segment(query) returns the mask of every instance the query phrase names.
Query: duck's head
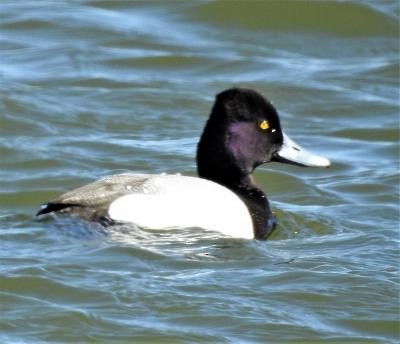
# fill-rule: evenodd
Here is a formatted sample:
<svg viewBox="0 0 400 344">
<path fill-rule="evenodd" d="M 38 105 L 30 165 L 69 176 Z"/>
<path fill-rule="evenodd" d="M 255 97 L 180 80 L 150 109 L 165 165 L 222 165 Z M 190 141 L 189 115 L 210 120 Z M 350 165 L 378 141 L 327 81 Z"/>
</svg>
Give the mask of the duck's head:
<svg viewBox="0 0 400 344">
<path fill-rule="evenodd" d="M 276 161 L 304 166 L 327 167 L 331 164 L 327 159 L 313 154 L 303 149 L 283 133 L 278 114 L 274 106 L 260 94 L 250 89 L 234 88 L 222 92 L 216 96 L 216 100 L 198 145 L 197 160 L 199 176 L 225 184 L 233 183 L 244 176 L 249 175 L 258 165 L 272 161 Z"/>
</svg>

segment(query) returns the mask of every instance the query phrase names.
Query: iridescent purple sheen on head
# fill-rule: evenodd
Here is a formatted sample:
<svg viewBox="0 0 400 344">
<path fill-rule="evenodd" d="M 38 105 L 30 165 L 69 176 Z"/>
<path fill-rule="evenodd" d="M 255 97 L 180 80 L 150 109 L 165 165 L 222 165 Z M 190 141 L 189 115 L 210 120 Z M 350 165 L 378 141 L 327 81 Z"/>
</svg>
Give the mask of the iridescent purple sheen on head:
<svg viewBox="0 0 400 344">
<path fill-rule="evenodd" d="M 268 137 L 259 131 L 254 122 L 235 122 L 228 125 L 225 142 L 227 150 L 236 160 L 242 171 L 246 171 L 248 173 L 252 172 L 257 165 L 262 163 L 267 159 L 266 152 L 266 148 Z"/>
</svg>

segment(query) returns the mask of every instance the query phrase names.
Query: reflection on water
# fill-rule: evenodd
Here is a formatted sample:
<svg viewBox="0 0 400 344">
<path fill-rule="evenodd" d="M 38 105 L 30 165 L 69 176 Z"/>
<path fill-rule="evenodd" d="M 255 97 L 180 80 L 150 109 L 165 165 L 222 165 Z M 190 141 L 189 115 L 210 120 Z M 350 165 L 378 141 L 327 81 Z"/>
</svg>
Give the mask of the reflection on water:
<svg viewBox="0 0 400 344">
<path fill-rule="evenodd" d="M 36 341 L 207 342 L 310 342 L 394 343 L 398 341 L 399 181 L 399 24 L 399 2 L 351 1 L 159 2 L 91 1 L 4 1 L 0 4 L 1 22 L 0 86 L 1 90 L 0 141 L 0 225 L 2 264 L 0 276 L 2 340 L 6 342 Z M 283 129 L 304 147 L 330 158 L 333 166 L 327 170 L 308 169 L 272 163 L 258 169 L 254 178 L 267 193 L 280 224 L 268 242 L 236 240 L 198 229 L 174 229 L 167 233 L 124 226 L 107 229 L 65 218 L 40 220 L 32 218 L 39 205 L 63 192 L 109 174 L 132 170 L 145 173 L 178 172 L 195 176 L 195 147 L 216 93 L 234 85 L 255 88 L 272 100 L 280 113 Z"/>
</svg>

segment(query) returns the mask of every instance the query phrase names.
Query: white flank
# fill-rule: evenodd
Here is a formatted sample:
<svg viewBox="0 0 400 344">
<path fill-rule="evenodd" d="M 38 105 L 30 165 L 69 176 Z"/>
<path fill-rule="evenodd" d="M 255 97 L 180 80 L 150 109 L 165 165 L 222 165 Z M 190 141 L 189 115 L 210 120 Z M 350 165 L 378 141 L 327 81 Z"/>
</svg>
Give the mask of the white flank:
<svg viewBox="0 0 400 344">
<path fill-rule="evenodd" d="M 129 194 L 119 198 L 112 202 L 109 208 L 109 214 L 113 220 L 134 223 L 143 228 L 164 229 L 198 227 L 219 232 L 233 237 L 250 239 L 254 238 L 253 225 L 248 209 L 238 196 L 228 189 L 216 183 L 199 178 L 175 175 L 156 175 L 144 183 L 141 192 Z"/>
</svg>

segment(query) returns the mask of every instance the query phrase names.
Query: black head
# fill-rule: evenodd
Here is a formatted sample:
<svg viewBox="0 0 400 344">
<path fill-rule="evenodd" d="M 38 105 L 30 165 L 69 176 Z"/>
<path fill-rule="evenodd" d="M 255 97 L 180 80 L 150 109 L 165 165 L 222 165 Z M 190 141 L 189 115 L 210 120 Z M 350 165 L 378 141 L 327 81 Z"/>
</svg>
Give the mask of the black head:
<svg viewBox="0 0 400 344">
<path fill-rule="evenodd" d="M 216 96 L 216 100 L 198 145 L 197 158 L 198 172 L 200 177 L 210 179 L 225 185 L 234 183 L 251 174 L 255 167 L 261 164 L 272 160 L 274 153 L 279 150 L 283 142 L 283 136 L 277 111 L 271 103 L 258 93 L 249 89 L 233 88 L 222 92 Z"/>
</svg>

